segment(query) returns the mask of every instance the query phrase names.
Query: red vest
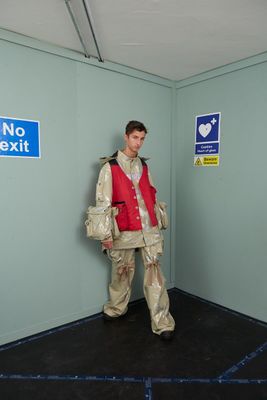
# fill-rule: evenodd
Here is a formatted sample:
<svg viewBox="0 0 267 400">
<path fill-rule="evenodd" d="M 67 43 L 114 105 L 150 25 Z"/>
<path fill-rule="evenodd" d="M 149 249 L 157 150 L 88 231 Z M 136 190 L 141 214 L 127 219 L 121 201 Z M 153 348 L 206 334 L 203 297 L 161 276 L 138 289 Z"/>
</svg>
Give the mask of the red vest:
<svg viewBox="0 0 267 400">
<path fill-rule="evenodd" d="M 119 213 L 116 218 L 118 226 L 120 231 L 131 231 L 142 230 L 141 220 L 135 187 L 130 179 L 126 175 L 115 158 L 109 162 L 111 167 L 112 177 L 112 187 L 113 191 L 112 200 L 112 206 L 119 208 Z M 143 167 L 142 175 L 139 181 L 139 187 L 148 212 L 152 226 L 159 225 L 155 214 L 154 207 L 156 200 L 156 189 L 150 185 L 148 174 L 148 168 L 145 162 L 141 159 Z"/>
</svg>

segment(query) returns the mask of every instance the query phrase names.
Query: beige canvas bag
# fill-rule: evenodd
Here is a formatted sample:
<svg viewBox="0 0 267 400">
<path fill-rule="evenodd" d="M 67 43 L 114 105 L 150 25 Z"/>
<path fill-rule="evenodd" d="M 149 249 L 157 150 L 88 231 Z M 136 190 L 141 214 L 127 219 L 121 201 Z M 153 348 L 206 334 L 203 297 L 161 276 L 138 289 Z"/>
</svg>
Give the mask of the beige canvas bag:
<svg viewBox="0 0 267 400">
<path fill-rule="evenodd" d="M 85 222 L 86 230 L 87 237 L 97 240 L 101 241 L 111 236 L 111 207 L 99 207 L 89 206 L 87 212 L 88 217 Z"/>
<path fill-rule="evenodd" d="M 115 207 L 99 207 L 89 206 L 87 212 L 88 217 L 85 222 L 86 230 L 87 237 L 93 239 L 102 241 L 106 239 L 111 237 L 116 239 L 120 234 L 116 220 L 115 216 L 116 217 L 118 213 L 118 209 Z"/>
</svg>

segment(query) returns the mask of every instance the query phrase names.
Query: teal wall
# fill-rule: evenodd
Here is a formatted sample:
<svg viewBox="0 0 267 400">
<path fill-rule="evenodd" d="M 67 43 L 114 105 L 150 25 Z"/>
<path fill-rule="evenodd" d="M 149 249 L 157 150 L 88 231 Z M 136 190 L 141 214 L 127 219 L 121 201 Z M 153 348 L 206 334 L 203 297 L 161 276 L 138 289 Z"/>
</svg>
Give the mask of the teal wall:
<svg viewBox="0 0 267 400">
<path fill-rule="evenodd" d="M 0 316 L 0 344 L 4 343 L 99 312 L 107 298 L 107 287 L 110 271 L 109 261 L 100 253 L 99 243 L 88 240 L 85 236 L 84 222 L 87 206 L 94 203 L 95 186 L 99 169 L 98 158 L 109 154 L 123 146 L 122 137 L 124 126 L 131 119 L 142 119 L 150 130 L 141 154 L 151 157 L 150 164 L 160 200 L 166 200 L 169 206 L 170 229 L 165 233 L 165 253 L 162 263 L 168 287 L 176 287 L 267 322 L 266 259 L 267 216 L 265 210 L 267 191 L 265 183 L 267 104 L 267 55 L 265 54 L 176 83 L 125 67 L 86 59 L 75 53 L 11 33 L 0 29 L 0 116 L 39 120 L 41 125 L 41 159 L 23 159 L 1 158 L 1 191 L 0 202 L 1 218 L 0 241 L 1 245 Z M 199 168 L 193 166 L 195 115 L 222 112 L 221 137 L 221 159 L 219 167 Z M 133 299 L 142 297 L 142 268 L 139 262 L 134 288 Z"/>
<path fill-rule="evenodd" d="M 259 56 L 177 83 L 177 156 L 176 160 L 177 182 L 177 218 L 176 255 L 177 261 L 176 286 L 186 291 L 267 322 L 267 292 L 266 288 L 267 276 L 266 262 L 267 250 L 267 214 L 266 210 L 267 188 L 266 182 L 267 114 L 267 54 Z M 195 115 L 221 112 L 221 158 L 219 167 L 193 167 Z"/>
<path fill-rule="evenodd" d="M 94 204 L 95 186 L 99 169 L 98 158 L 112 153 L 123 146 L 122 136 L 125 125 L 131 119 L 140 119 L 150 128 L 142 154 L 151 157 L 150 164 L 154 180 L 158 188 L 158 197 L 170 205 L 174 197 L 171 187 L 171 147 L 173 124 L 173 85 L 170 81 L 109 63 L 101 64 L 96 61 L 87 60 L 77 54 L 0 30 L 0 115 L 17 118 L 39 120 L 41 129 L 41 159 L 0 158 L 1 168 L 1 193 L 0 200 L 1 220 L 0 241 L 1 245 L 0 316 L 0 343 L 8 342 L 100 311 L 106 300 L 110 269 L 109 263 L 100 251 L 99 243 L 86 239 L 84 224 L 86 210 L 89 204 Z M 165 233 L 165 255 L 162 263 L 169 287 L 174 287 L 174 267 L 171 263 L 171 247 L 170 232 Z M 142 268 L 138 269 L 133 298 L 142 297 Z"/>
</svg>

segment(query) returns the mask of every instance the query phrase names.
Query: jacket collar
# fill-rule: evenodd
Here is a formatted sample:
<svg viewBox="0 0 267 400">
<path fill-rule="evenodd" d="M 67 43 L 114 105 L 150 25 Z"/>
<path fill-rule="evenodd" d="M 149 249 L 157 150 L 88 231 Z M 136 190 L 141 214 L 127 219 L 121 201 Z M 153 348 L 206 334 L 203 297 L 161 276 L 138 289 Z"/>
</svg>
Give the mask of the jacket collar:
<svg viewBox="0 0 267 400">
<path fill-rule="evenodd" d="M 100 164 L 103 165 L 111 160 L 116 159 L 117 159 L 118 153 L 118 149 L 114 154 L 110 156 L 102 157 L 98 160 L 100 160 Z M 149 158 L 141 157 L 137 156 L 142 160 L 145 161 L 149 160 Z"/>
</svg>

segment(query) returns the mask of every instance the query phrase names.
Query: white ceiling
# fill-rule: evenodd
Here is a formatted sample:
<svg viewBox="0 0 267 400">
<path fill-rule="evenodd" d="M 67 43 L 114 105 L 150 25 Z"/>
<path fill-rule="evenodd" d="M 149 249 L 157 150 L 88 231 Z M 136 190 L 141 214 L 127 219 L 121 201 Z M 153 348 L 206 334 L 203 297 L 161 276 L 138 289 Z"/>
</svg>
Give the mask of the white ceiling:
<svg viewBox="0 0 267 400">
<path fill-rule="evenodd" d="M 128 66 L 163 77 L 175 80 L 180 80 L 223 65 L 237 61 L 250 56 L 258 54 L 267 50 L 267 0 L 87 0 L 90 6 L 101 55 L 105 60 Z M 64 0 L 0 0 L 0 27 L 54 44 L 83 53 L 82 48 L 69 14 Z"/>
</svg>

